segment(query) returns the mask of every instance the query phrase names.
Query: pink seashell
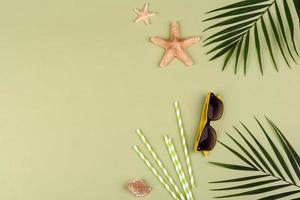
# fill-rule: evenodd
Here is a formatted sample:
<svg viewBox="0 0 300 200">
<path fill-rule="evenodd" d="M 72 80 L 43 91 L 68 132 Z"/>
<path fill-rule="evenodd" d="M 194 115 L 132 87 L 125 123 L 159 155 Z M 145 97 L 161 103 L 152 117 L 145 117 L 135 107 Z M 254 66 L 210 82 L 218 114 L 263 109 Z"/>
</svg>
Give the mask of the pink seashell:
<svg viewBox="0 0 300 200">
<path fill-rule="evenodd" d="M 138 178 L 133 180 L 128 183 L 128 190 L 133 193 L 136 197 L 143 197 L 149 194 L 151 190 L 151 187 L 145 183 L 143 179 L 140 179 Z"/>
</svg>

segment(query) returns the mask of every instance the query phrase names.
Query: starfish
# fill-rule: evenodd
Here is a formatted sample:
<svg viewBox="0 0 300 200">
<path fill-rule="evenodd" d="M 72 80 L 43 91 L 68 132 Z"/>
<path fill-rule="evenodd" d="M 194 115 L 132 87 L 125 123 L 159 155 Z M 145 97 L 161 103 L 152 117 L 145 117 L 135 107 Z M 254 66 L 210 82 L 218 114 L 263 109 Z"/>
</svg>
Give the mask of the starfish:
<svg viewBox="0 0 300 200">
<path fill-rule="evenodd" d="M 154 12 L 150 12 L 148 9 L 149 4 L 147 2 L 144 6 L 144 8 L 142 10 L 136 9 L 133 10 L 137 13 L 137 18 L 135 19 L 135 23 L 142 21 L 147 25 L 149 25 L 150 24 L 149 19 L 151 17 L 156 15 L 158 14 Z"/>
<path fill-rule="evenodd" d="M 168 39 L 163 39 L 159 37 L 151 37 L 150 40 L 153 44 L 157 45 L 165 49 L 165 51 L 164 55 L 161 60 L 160 64 L 161 68 L 166 66 L 176 57 L 186 64 L 188 66 L 194 65 L 192 60 L 185 51 L 185 49 L 191 45 L 199 42 L 200 41 L 200 37 L 191 37 L 182 39 L 180 36 L 179 27 L 177 22 L 173 22 L 171 23 L 170 34 L 170 38 Z"/>
</svg>

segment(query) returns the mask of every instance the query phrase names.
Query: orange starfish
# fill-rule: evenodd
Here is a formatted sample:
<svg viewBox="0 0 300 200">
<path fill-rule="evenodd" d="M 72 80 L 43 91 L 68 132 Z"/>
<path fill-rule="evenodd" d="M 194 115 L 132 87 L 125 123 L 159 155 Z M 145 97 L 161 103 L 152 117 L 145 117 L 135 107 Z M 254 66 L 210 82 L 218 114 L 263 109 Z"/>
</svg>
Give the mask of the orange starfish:
<svg viewBox="0 0 300 200">
<path fill-rule="evenodd" d="M 192 60 L 185 51 L 185 49 L 191 45 L 199 42 L 200 41 L 200 37 L 191 37 L 183 39 L 180 38 L 179 26 L 178 26 L 177 22 L 172 22 L 171 25 L 170 34 L 170 38 L 168 39 L 163 39 L 159 37 L 151 37 L 150 40 L 153 44 L 157 45 L 165 49 L 165 52 L 163 57 L 161 60 L 160 65 L 161 67 L 165 67 L 167 65 L 176 57 L 186 64 L 188 66 L 194 65 Z"/>
<path fill-rule="evenodd" d="M 150 12 L 148 9 L 149 4 L 147 2 L 144 6 L 144 8 L 142 10 L 136 9 L 133 10 L 137 13 L 137 19 L 136 17 L 135 23 L 142 21 L 147 25 L 149 25 L 150 24 L 149 19 L 151 17 L 156 15 L 158 14 L 154 12 Z"/>
</svg>

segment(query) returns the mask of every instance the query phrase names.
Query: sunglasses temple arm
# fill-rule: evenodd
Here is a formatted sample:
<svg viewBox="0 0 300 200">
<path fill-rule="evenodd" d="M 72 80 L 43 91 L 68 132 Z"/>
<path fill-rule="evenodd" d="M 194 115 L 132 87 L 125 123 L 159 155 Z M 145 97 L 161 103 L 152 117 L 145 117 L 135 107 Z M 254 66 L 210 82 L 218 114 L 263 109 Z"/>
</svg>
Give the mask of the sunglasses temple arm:
<svg viewBox="0 0 300 200">
<path fill-rule="evenodd" d="M 208 156 L 209 152 L 210 151 L 203 151 L 203 154 L 206 158 Z"/>
</svg>

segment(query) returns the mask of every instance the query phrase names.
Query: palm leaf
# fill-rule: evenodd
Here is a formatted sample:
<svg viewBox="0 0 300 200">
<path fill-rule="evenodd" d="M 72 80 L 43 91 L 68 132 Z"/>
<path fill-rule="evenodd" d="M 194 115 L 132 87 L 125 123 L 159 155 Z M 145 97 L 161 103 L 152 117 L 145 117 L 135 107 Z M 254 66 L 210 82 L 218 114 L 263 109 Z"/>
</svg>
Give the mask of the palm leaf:
<svg viewBox="0 0 300 200">
<path fill-rule="evenodd" d="M 300 20 L 300 0 L 294 0 L 294 4 L 299 18 L 299 22 Z"/>
<path fill-rule="evenodd" d="M 249 35 L 249 31 L 246 35 L 245 40 L 244 55 L 244 76 L 246 73 L 247 62 L 249 47 L 250 38 Z"/>
<path fill-rule="evenodd" d="M 288 23 L 291 36 L 294 48 L 298 56 L 299 56 L 295 42 L 294 38 L 295 38 L 294 24 L 293 22 L 292 15 L 290 11 L 289 4 L 288 6 L 287 0 L 283 0 L 284 7 L 285 13 L 286 11 L 286 16 Z"/>
<path fill-rule="evenodd" d="M 220 187 L 211 190 L 215 192 L 222 192 L 226 191 L 226 195 L 215 196 L 218 198 L 232 198 L 240 196 L 259 195 L 261 200 L 273 200 L 288 197 L 291 199 L 300 199 L 300 159 L 299 155 L 284 135 L 272 121 L 266 117 L 269 126 L 268 130 L 256 117 L 255 119 L 260 129 L 262 135 L 264 136 L 266 143 L 262 144 L 262 139 L 258 139 L 250 129 L 243 123 L 241 124 L 245 131 L 241 131 L 235 127 L 234 128 L 237 133 L 235 137 L 228 133 L 227 134 L 237 147 L 230 146 L 222 142 L 218 142 L 242 162 L 241 164 L 236 164 L 217 162 L 209 162 L 214 165 L 231 170 L 238 171 L 245 174 L 242 176 L 228 179 L 212 181 L 211 184 L 217 185 Z"/>
<path fill-rule="evenodd" d="M 212 48 L 206 54 L 214 54 L 210 60 L 214 60 L 226 54 L 222 70 L 225 69 L 232 57 L 235 57 L 234 72 L 237 73 L 239 60 L 244 62 L 244 75 L 247 71 L 247 65 L 249 50 L 250 40 L 254 41 L 256 56 L 258 59 L 259 68 L 262 75 L 264 72 L 263 66 L 265 54 L 269 54 L 275 69 L 278 71 L 277 59 L 281 57 L 276 54 L 281 55 L 288 67 L 291 67 L 290 62 L 296 63 L 299 56 L 295 39 L 295 33 L 299 27 L 294 25 L 293 17 L 288 0 L 245 0 L 209 11 L 207 14 L 212 15 L 203 21 L 215 22 L 206 28 L 203 32 L 211 31 L 215 31 L 204 40 L 204 46 L 211 46 Z M 293 0 L 294 4 L 300 19 L 300 0 Z M 262 42 L 266 44 L 268 51 L 264 51 L 261 49 L 263 45 Z"/>
</svg>

